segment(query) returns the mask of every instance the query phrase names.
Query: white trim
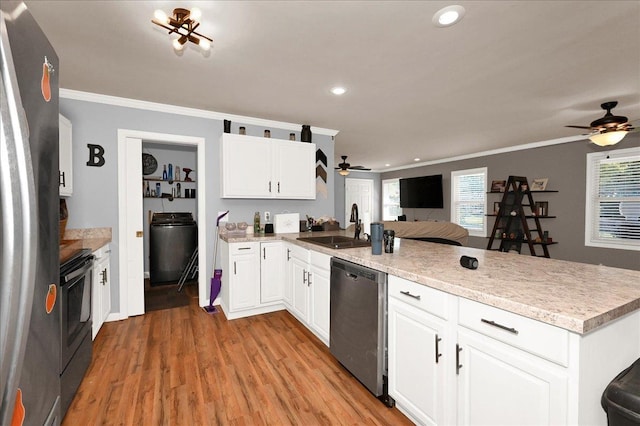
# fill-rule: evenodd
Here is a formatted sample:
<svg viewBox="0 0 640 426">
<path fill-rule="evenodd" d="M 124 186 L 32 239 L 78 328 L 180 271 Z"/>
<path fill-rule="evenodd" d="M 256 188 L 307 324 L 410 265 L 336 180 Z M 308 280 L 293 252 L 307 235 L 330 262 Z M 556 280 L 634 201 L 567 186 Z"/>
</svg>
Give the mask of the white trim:
<svg viewBox="0 0 640 426">
<path fill-rule="evenodd" d="M 160 143 L 184 145 L 195 145 L 197 150 L 198 190 L 197 205 L 199 218 L 206 218 L 206 204 L 205 199 L 207 178 L 206 155 L 205 151 L 206 145 L 204 137 L 196 137 L 123 129 L 118 129 L 118 187 L 119 253 L 119 274 L 120 308 L 119 319 L 128 318 L 127 301 L 128 292 L 125 286 L 128 281 L 127 272 L 126 227 L 121 224 L 126 223 L 126 209 L 122 209 L 125 199 L 125 191 L 121 191 L 121 185 L 126 182 L 127 172 L 126 168 L 119 165 L 127 164 L 124 157 L 126 151 L 122 148 L 127 138 L 135 138 L 156 143 Z M 198 248 L 199 252 L 198 267 L 200 272 L 198 277 L 199 299 L 200 306 L 206 306 L 209 302 L 206 296 L 209 278 L 206 272 L 207 248 L 207 220 L 200 220 L 198 226 Z"/>
<path fill-rule="evenodd" d="M 525 144 L 479 152 L 441 159 L 417 163 L 408 165 L 376 170 L 372 170 L 373 172 L 382 173 L 393 171 L 402 170 L 457 161 L 481 157 L 524 150 L 556 145 L 589 139 L 584 135 L 579 135 L 577 136 L 573 136 L 543 141 L 534 142 Z"/>
<path fill-rule="evenodd" d="M 301 129 L 301 124 L 290 123 L 231 114 L 227 114 L 218 112 L 177 106 L 126 98 L 60 88 L 59 93 L 60 98 L 91 102 L 124 107 L 189 116 L 194 117 L 218 120 L 228 120 L 245 124 L 268 127 L 273 127 L 286 130 L 297 131 Z M 311 127 L 312 133 L 321 135 L 334 136 L 338 134 L 338 130 L 315 127 Z"/>
</svg>

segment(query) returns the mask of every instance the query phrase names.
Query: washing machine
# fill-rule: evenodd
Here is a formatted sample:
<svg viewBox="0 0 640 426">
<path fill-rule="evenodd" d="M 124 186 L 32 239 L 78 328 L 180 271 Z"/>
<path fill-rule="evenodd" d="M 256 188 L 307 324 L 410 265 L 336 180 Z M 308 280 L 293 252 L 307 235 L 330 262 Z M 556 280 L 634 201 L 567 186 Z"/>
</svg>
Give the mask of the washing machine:
<svg viewBox="0 0 640 426">
<path fill-rule="evenodd" d="M 173 284 L 178 282 L 194 251 L 197 247 L 197 225 L 191 212 L 178 212 L 166 213 L 154 213 L 150 225 L 150 257 L 149 261 L 150 285 L 155 286 Z"/>
</svg>

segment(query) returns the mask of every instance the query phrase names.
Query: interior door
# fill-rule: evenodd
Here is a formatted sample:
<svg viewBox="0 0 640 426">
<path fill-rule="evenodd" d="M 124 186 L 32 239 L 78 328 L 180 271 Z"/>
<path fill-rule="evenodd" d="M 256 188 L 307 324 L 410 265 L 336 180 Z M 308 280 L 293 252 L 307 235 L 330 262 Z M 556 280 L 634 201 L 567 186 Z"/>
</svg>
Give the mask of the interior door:
<svg viewBox="0 0 640 426">
<path fill-rule="evenodd" d="M 125 189 L 126 212 L 125 223 L 119 226 L 124 226 L 127 244 L 126 264 L 125 262 L 128 294 L 127 316 L 144 314 L 144 266 L 143 214 L 143 202 L 140 183 L 142 179 L 142 164 L 140 160 L 142 151 L 142 139 L 127 137 L 125 140 L 126 184 L 118 186 Z"/>
<path fill-rule="evenodd" d="M 345 228 L 349 225 L 349 221 L 351 214 L 351 210 L 353 203 L 357 204 L 358 208 L 359 217 L 362 221 L 363 226 L 361 231 L 370 235 L 370 225 L 373 219 L 374 214 L 373 209 L 373 180 L 369 179 L 363 179 L 345 178 Z"/>
</svg>

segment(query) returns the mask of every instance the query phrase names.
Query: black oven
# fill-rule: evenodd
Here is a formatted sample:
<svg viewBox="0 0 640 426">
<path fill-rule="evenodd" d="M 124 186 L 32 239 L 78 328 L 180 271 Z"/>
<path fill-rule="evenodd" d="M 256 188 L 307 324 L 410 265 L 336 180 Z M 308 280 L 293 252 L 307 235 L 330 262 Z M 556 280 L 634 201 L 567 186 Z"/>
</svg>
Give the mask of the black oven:
<svg viewBox="0 0 640 426">
<path fill-rule="evenodd" d="M 86 371 L 91 363 L 92 349 L 91 331 L 92 327 L 91 314 L 91 297 L 93 261 L 94 257 L 89 249 L 79 251 L 70 259 L 60 266 L 60 286 L 61 292 L 60 303 L 61 325 L 61 363 L 60 367 L 61 383 L 61 405 L 63 416 L 68 408 Z"/>
</svg>

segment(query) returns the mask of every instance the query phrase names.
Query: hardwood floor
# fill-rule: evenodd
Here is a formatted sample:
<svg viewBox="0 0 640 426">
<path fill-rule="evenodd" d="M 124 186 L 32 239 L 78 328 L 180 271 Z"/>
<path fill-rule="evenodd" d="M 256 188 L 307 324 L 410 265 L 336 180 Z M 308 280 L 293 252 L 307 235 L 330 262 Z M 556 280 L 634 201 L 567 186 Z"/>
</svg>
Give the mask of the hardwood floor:
<svg viewBox="0 0 640 426">
<path fill-rule="evenodd" d="M 389 409 L 374 397 L 333 358 L 327 347 L 286 311 L 230 321 L 220 312 L 210 315 L 197 306 L 197 295 L 191 294 L 190 306 L 152 312 L 118 322 L 105 323 L 94 342 L 93 361 L 63 422 L 63 426 L 80 425 L 351 425 L 408 425 L 413 424 L 395 408 Z"/>
</svg>

